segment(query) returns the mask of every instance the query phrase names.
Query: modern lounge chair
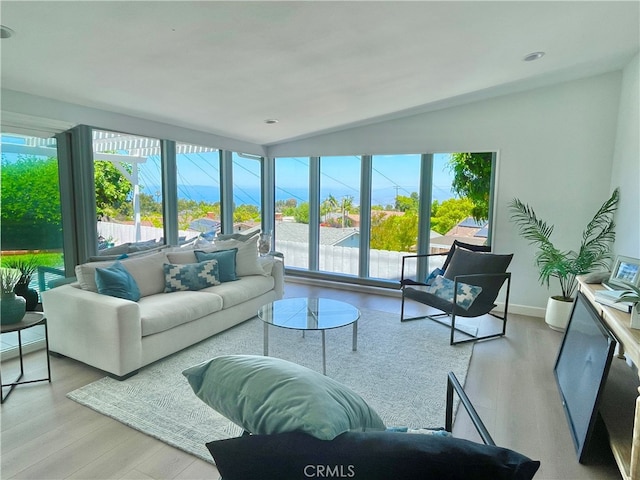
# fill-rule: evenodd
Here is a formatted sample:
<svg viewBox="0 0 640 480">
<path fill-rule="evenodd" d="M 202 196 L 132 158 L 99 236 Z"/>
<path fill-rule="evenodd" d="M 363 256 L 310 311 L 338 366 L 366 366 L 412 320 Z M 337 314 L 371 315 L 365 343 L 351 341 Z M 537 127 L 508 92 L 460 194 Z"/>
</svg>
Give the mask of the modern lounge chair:
<svg viewBox="0 0 640 480">
<path fill-rule="evenodd" d="M 477 251 L 470 250 L 468 244 L 456 242 L 449 253 L 404 256 L 402 262 L 401 287 L 402 295 L 401 322 L 427 318 L 450 327 L 451 332 L 450 345 L 505 336 L 506 330 L 511 274 L 507 269 L 514 254 L 495 254 L 487 252 L 488 247 L 471 246 Z M 447 255 L 443 268 L 434 272 L 423 282 L 405 277 L 408 262 L 432 257 L 438 255 Z M 479 335 L 476 328 L 456 324 L 456 317 L 473 318 L 488 314 L 502 321 L 502 331 Z M 412 300 L 436 309 L 440 313 L 432 313 L 410 318 L 405 317 L 405 303 L 407 299 Z M 496 307 L 495 300 L 506 281 L 507 285 L 503 316 L 491 312 Z M 456 333 L 466 336 L 461 341 Z"/>
</svg>

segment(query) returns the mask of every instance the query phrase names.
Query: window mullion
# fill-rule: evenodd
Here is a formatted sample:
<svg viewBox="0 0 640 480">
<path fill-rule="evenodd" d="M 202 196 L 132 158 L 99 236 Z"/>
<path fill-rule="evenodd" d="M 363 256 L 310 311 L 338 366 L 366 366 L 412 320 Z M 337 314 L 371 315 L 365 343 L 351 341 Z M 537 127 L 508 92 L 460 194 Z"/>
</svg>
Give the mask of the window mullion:
<svg viewBox="0 0 640 480">
<path fill-rule="evenodd" d="M 163 209 L 163 224 L 165 240 L 165 245 L 179 245 L 178 224 L 178 214 L 177 177 L 176 142 L 169 140 L 160 140 L 161 154 L 161 164 Z"/>
<path fill-rule="evenodd" d="M 368 278 L 369 274 L 371 226 L 371 206 L 372 184 L 372 159 L 371 155 L 363 155 L 361 158 L 361 175 L 360 198 L 359 253 L 359 277 Z"/>
<path fill-rule="evenodd" d="M 309 172 L 309 263 L 309 271 L 317 271 L 319 267 L 319 246 L 320 202 L 320 157 L 310 157 Z"/>
<path fill-rule="evenodd" d="M 233 233 L 234 226 L 233 215 L 234 206 L 233 205 L 233 184 L 232 151 L 222 150 L 220 152 L 220 192 L 222 233 L 227 234 Z"/>
<path fill-rule="evenodd" d="M 418 237 L 417 254 L 425 254 L 429 252 L 430 244 L 431 220 L 431 204 L 433 185 L 433 154 L 423 154 L 421 157 L 420 180 L 419 206 Z M 427 274 L 428 266 L 427 262 L 419 262 L 417 266 L 417 278 L 426 278 Z"/>
</svg>

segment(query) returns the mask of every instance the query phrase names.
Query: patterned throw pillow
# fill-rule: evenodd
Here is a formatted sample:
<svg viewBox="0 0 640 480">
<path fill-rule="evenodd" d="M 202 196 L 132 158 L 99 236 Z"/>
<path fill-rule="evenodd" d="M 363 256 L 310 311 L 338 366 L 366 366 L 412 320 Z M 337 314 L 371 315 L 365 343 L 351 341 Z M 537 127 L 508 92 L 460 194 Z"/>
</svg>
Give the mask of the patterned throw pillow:
<svg viewBox="0 0 640 480">
<path fill-rule="evenodd" d="M 187 264 L 164 264 L 165 280 L 165 292 L 186 291 L 190 290 L 195 291 L 208 287 L 220 284 L 218 273 L 218 264 L 217 260 L 208 260 L 199 263 Z"/>
<path fill-rule="evenodd" d="M 438 275 L 433 281 L 431 285 L 426 290 L 427 292 L 435 295 L 449 302 L 453 302 L 454 290 L 454 281 L 450 280 Z M 458 282 L 457 303 L 462 309 L 468 310 L 476 298 L 482 291 L 482 287 Z"/>
<path fill-rule="evenodd" d="M 440 268 L 435 268 L 427 277 L 425 281 L 426 286 L 427 285 L 431 285 L 433 281 L 436 277 L 440 275 L 440 276 L 444 275 L 444 270 Z"/>
</svg>

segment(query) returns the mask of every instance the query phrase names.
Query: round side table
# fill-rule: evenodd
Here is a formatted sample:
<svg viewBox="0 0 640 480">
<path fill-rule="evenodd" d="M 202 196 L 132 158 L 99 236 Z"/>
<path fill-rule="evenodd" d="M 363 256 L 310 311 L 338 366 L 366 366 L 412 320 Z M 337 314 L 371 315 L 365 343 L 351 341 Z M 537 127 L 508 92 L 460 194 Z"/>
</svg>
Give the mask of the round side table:
<svg viewBox="0 0 640 480">
<path fill-rule="evenodd" d="M 18 323 L 0 326 L 0 334 L 12 332 L 17 332 L 18 336 L 18 343 L 20 367 L 20 372 L 13 382 L 7 383 L 2 383 L 0 371 L 0 382 L 2 389 L 1 399 L 0 403 L 4 403 L 7 398 L 17 385 L 46 381 L 51 382 L 51 374 L 49 354 L 48 333 L 46 319 L 43 313 L 39 312 L 27 312 L 22 320 Z M 48 377 L 34 380 L 20 381 L 24 375 L 23 353 L 21 331 L 42 324 L 45 328 L 45 341 L 46 349 L 47 369 Z M 5 395 L 5 388 L 9 388 Z"/>
</svg>

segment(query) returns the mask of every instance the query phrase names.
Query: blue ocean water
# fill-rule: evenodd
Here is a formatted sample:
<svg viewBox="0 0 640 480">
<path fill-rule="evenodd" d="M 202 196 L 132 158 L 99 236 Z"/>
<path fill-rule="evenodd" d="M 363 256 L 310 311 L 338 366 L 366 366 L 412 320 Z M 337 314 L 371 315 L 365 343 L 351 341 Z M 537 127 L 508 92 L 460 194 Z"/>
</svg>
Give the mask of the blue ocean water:
<svg viewBox="0 0 640 480">
<path fill-rule="evenodd" d="M 216 186 L 198 185 L 178 185 L 178 198 L 183 199 L 189 199 L 197 202 L 214 203 L 220 201 L 220 188 Z M 234 190 L 234 200 L 237 205 L 245 204 L 260 205 L 260 188 L 236 186 Z M 276 188 L 275 197 L 276 201 L 294 199 L 299 203 L 307 202 L 309 197 L 307 188 L 299 187 L 289 187 L 285 188 Z M 395 201 L 396 190 L 391 188 L 372 190 L 372 205 L 393 205 Z M 353 197 L 353 205 L 359 205 L 358 191 L 348 188 L 321 189 L 320 199 L 324 199 L 331 195 L 339 200 L 344 197 L 349 196 Z M 433 194 L 434 199 L 441 201 L 454 197 L 447 187 L 439 188 L 434 185 Z M 159 187 L 146 187 L 145 191 L 159 191 Z M 417 186 L 415 190 L 411 189 L 399 193 L 402 195 L 409 195 L 411 191 L 417 191 Z"/>
</svg>

